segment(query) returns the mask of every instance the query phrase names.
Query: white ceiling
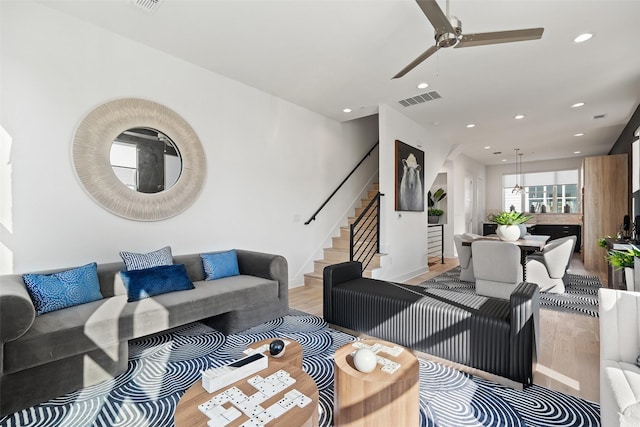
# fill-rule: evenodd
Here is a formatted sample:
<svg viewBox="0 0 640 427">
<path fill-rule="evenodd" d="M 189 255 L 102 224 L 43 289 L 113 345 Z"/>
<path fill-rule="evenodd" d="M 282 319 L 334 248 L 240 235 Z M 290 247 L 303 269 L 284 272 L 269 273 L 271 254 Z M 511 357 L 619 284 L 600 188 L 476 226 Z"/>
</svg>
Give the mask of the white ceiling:
<svg viewBox="0 0 640 427">
<path fill-rule="evenodd" d="M 640 0 L 450 0 L 450 13 L 461 18 L 463 33 L 485 32 L 537 27 L 545 27 L 541 40 L 458 49 L 442 49 L 400 80 L 390 78 L 433 44 L 433 28 L 414 0 L 302 0 L 274 1 L 164 0 L 153 15 L 134 7 L 130 0 L 41 0 L 45 4 L 109 30 L 340 121 L 376 114 L 379 103 L 388 103 L 429 130 L 440 141 L 459 145 L 459 151 L 485 164 L 499 164 L 503 158 L 514 162 L 514 148 L 522 148 L 524 161 L 607 154 L 640 102 Z M 434 89 L 443 98 L 406 108 L 396 101 Z M 573 42 L 574 37 L 584 32 L 594 33 L 594 38 L 580 45 Z M 416 88 L 421 81 L 431 85 L 425 91 Z M 575 102 L 586 102 L 582 108 L 569 108 Z M 514 120 L 515 114 L 525 114 L 524 120 Z M 346 106 L 354 110 L 348 114 L 341 112 Z M 604 119 L 593 120 L 597 114 L 605 114 Z"/>
</svg>

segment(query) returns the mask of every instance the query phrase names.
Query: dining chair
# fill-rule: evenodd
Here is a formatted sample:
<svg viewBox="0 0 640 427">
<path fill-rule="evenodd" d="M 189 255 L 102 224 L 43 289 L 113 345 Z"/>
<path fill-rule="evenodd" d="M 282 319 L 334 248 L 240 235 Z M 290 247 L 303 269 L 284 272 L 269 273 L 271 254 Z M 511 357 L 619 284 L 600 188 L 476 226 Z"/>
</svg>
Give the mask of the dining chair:
<svg viewBox="0 0 640 427">
<path fill-rule="evenodd" d="M 568 279 L 567 272 L 575 247 L 577 239 L 577 236 L 568 236 L 559 239 L 553 240 L 546 244 L 541 253 L 529 256 L 525 265 L 527 282 L 537 283 L 541 291 L 553 293 L 565 293 L 565 285 Z"/>
<path fill-rule="evenodd" d="M 461 234 L 457 234 L 453 236 L 454 238 L 454 242 L 458 256 L 459 263 L 460 267 L 460 280 L 468 282 L 475 282 L 475 277 L 473 268 L 472 257 L 472 251 L 471 246 L 463 246 L 462 243 L 463 239 L 467 239 L 467 237 Z"/>
<path fill-rule="evenodd" d="M 512 292 L 523 280 L 523 272 L 521 264 L 521 251 L 519 247 L 512 243 L 494 240 L 479 240 L 472 242 L 471 247 L 473 268 L 476 280 L 476 293 L 480 295 L 504 299 L 509 299 Z"/>
<path fill-rule="evenodd" d="M 545 235 L 534 235 L 530 233 L 529 232 L 525 224 L 519 224 L 519 227 L 521 231 L 520 238 L 520 239 L 531 240 L 542 241 L 546 242 L 549 238 L 551 236 Z"/>
</svg>

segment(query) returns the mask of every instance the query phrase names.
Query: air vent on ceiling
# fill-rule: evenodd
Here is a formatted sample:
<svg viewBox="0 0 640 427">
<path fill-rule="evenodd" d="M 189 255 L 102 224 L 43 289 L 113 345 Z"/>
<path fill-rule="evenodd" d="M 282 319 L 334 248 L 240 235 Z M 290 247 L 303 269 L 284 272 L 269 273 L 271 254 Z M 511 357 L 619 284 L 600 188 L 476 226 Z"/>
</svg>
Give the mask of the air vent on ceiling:
<svg viewBox="0 0 640 427">
<path fill-rule="evenodd" d="M 398 101 L 398 103 L 405 107 L 409 107 L 410 106 L 420 104 L 429 101 L 440 99 L 441 97 L 436 91 L 427 92 L 413 97 L 408 98 Z"/>
<path fill-rule="evenodd" d="M 599 115 L 594 115 L 593 118 L 594 120 L 599 119 L 605 118 L 606 114 L 597 114 Z"/>
<path fill-rule="evenodd" d="M 163 0 L 131 0 L 132 4 L 150 13 L 154 13 L 159 7 Z"/>
</svg>

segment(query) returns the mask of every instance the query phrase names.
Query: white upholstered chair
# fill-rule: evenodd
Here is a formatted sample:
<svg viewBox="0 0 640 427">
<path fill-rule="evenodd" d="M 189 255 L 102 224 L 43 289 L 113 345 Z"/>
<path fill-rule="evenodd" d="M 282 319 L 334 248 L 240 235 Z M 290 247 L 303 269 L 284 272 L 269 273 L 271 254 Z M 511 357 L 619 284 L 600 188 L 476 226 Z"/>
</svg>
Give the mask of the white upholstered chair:
<svg viewBox="0 0 640 427">
<path fill-rule="evenodd" d="M 470 282 L 475 282 L 474 269 L 473 271 L 472 255 L 471 246 L 463 246 L 462 241 L 465 240 L 471 240 L 474 238 L 471 236 L 466 236 L 459 234 L 457 234 L 453 236 L 454 238 L 454 242 L 458 256 L 459 263 L 460 267 L 460 280 Z"/>
<path fill-rule="evenodd" d="M 564 293 L 567 279 L 567 272 L 574 250 L 577 239 L 577 236 L 569 236 L 551 241 L 545 245 L 541 253 L 529 257 L 525 265 L 527 282 L 537 283 L 541 291 L 553 293 Z"/>
<path fill-rule="evenodd" d="M 476 293 L 480 295 L 505 299 L 510 299 L 511 294 L 518 284 L 523 281 L 523 273 L 520 261 L 521 252 L 519 247 L 512 243 L 494 240 L 478 240 L 471 243 L 474 274 L 476 279 Z"/>
<path fill-rule="evenodd" d="M 640 426 L 640 367 L 636 365 L 636 361 L 640 356 L 640 293 L 603 288 L 599 292 L 600 354 L 600 403 L 601 423 L 602 427 L 626 426 L 624 427 Z"/>
<path fill-rule="evenodd" d="M 544 241 L 546 242 L 549 238 L 551 236 L 543 235 L 534 235 L 529 233 L 525 224 L 519 224 L 519 227 L 521 231 L 520 238 L 522 239 L 529 240 Z"/>
</svg>

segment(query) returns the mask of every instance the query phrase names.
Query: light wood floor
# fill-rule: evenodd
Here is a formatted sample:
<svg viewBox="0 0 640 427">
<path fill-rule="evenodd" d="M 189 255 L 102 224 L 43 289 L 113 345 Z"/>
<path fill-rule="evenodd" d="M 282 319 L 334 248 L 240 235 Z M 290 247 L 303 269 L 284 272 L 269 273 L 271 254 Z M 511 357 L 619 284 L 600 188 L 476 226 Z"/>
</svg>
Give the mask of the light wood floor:
<svg viewBox="0 0 640 427">
<path fill-rule="evenodd" d="M 534 379 L 535 384 L 595 402 L 599 402 L 599 319 L 586 316 L 541 309 L 541 343 L 537 369 Z M 290 307 L 322 317 L 322 287 L 305 285 L 288 290 Z M 457 258 L 445 259 L 445 264 L 438 263 L 430 264 L 430 271 L 404 283 L 415 284 L 436 276 L 458 265 Z M 575 274 L 590 274 L 583 266 L 579 256 L 574 256 L 570 266 L 570 271 Z"/>
</svg>

